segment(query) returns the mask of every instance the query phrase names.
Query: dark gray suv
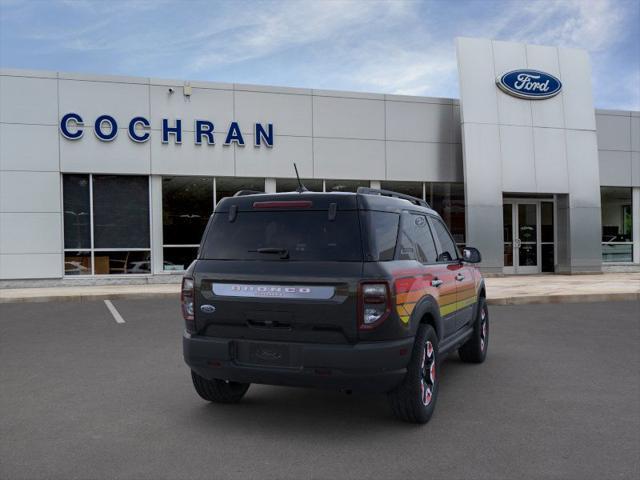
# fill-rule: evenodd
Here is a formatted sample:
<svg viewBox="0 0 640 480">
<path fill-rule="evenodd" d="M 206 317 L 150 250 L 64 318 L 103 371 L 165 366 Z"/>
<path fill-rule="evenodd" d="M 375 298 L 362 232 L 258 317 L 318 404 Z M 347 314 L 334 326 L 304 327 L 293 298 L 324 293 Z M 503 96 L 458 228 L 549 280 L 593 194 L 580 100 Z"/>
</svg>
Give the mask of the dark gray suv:
<svg viewBox="0 0 640 480">
<path fill-rule="evenodd" d="M 357 193 L 323 193 L 299 192 L 272 194 L 241 192 L 219 203 L 206 228 L 197 258 L 184 275 L 181 300 L 186 327 L 183 338 L 184 358 L 190 368 L 195 389 L 202 398 L 215 402 L 233 403 L 243 398 L 251 383 L 317 387 L 387 393 L 394 413 L 404 421 L 426 423 L 433 413 L 439 388 L 439 364 L 450 351 L 457 350 L 464 361 L 480 363 L 486 359 L 489 325 L 483 278 L 474 264 L 480 261 L 479 251 L 467 247 L 460 254 L 443 220 L 422 200 L 392 192 L 360 188 Z"/>
</svg>

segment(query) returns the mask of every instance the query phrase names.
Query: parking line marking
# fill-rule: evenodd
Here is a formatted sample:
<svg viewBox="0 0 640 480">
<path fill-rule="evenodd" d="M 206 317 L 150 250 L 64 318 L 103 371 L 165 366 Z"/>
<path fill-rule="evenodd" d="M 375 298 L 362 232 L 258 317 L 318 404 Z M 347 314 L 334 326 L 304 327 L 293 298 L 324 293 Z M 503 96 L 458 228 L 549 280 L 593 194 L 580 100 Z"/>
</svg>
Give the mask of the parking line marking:
<svg viewBox="0 0 640 480">
<path fill-rule="evenodd" d="M 110 300 L 104 300 L 104 302 L 106 306 L 114 318 L 117 323 L 125 323 L 125 321 L 119 313 L 115 307 Z"/>
</svg>

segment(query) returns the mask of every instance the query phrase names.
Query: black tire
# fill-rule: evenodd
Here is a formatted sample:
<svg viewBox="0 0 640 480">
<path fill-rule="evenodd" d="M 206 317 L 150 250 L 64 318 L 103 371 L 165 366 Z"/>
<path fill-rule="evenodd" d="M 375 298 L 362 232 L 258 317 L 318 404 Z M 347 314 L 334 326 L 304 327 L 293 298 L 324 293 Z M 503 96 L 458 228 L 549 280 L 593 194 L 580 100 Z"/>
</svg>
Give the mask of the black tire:
<svg viewBox="0 0 640 480">
<path fill-rule="evenodd" d="M 434 329 L 429 325 L 420 325 L 416 337 L 406 376 L 402 384 L 388 394 L 389 399 L 393 413 L 399 419 L 407 422 L 423 424 L 430 420 L 435 408 L 439 386 L 439 373 L 438 338 Z"/>
<path fill-rule="evenodd" d="M 472 335 L 467 342 L 458 349 L 459 356 L 463 362 L 472 363 L 481 363 L 485 361 L 488 349 L 489 335 L 489 314 L 485 298 L 480 298 L 478 304 L 477 312 Z"/>
<path fill-rule="evenodd" d="M 218 403 L 236 403 L 240 401 L 247 391 L 250 385 L 249 383 L 244 383 L 228 382 L 223 380 L 215 379 L 209 380 L 202 377 L 192 371 L 191 374 L 194 387 L 199 396 L 208 401 Z"/>
</svg>

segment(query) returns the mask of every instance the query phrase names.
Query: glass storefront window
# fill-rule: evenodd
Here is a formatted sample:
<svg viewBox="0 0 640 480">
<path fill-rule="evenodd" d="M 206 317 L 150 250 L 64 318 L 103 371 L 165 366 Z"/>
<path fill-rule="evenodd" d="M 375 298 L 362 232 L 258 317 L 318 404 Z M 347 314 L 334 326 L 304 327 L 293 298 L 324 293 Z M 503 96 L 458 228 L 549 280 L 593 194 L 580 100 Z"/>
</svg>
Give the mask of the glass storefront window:
<svg viewBox="0 0 640 480">
<path fill-rule="evenodd" d="M 150 248 L 149 198 L 149 192 L 148 177 L 138 176 L 93 175 L 93 205 L 94 247 L 111 249 Z"/>
<path fill-rule="evenodd" d="M 370 188 L 371 181 L 366 180 L 325 180 L 325 188 L 327 192 L 356 192 L 359 186 Z"/>
<path fill-rule="evenodd" d="M 149 186 L 149 177 L 132 175 L 67 174 L 63 178 L 65 275 L 88 275 L 152 273 Z M 162 178 L 162 231 L 163 271 L 183 271 L 196 256 L 202 234 L 216 203 L 240 190 L 265 191 L 265 178 L 172 176 Z M 432 183 L 401 181 L 382 181 L 380 187 L 421 198 L 425 198 L 442 217 L 451 230 L 457 245 L 465 245 L 464 190 L 462 183 Z M 302 179 L 309 191 L 333 191 L 356 192 L 359 186 L 370 187 L 370 180 L 336 180 Z M 276 192 L 294 191 L 299 186 L 295 178 L 276 179 Z"/>
<path fill-rule="evenodd" d="M 541 202 L 541 208 L 540 212 L 541 220 L 541 224 L 540 228 L 541 234 L 541 272 L 555 272 L 555 244 L 554 239 L 555 235 L 554 228 L 554 202 Z"/>
<path fill-rule="evenodd" d="M 505 203 L 503 206 L 503 232 L 504 254 L 504 267 L 512 267 L 514 262 L 513 253 L 513 205 L 509 203 Z"/>
<path fill-rule="evenodd" d="M 63 181 L 64 240 L 64 249 L 91 249 L 90 190 L 89 175 L 64 175 Z"/>
<path fill-rule="evenodd" d="M 213 190 L 214 181 L 212 177 L 163 177 L 162 182 L 163 241 L 163 271 L 183 271 L 196 257 L 198 248 L 201 238 L 214 207 Z"/>
<path fill-rule="evenodd" d="M 91 260 L 91 251 L 65 251 L 64 266 L 64 275 L 89 275 L 92 273 Z"/>
<path fill-rule="evenodd" d="M 142 274 L 151 272 L 150 254 L 149 195 L 149 178 L 144 176 L 106 175 L 63 175 L 63 182 L 65 275 Z"/>
<path fill-rule="evenodd" d="M 465 208 L 464 183 L 432 183 L 427 185 L 427 201 L 434 210 L 438 212 L 450 230 L 455 241 L 459 246 L 466 243 L 465 238 Z"/>
<path fill-rule="evenodd" d="M 94 266 L 96 275 L 108 274 L 112 275 L 116 274 L 147 274 L 151 273 L 151 262 L 150 251 L 146 250 L 119 251 L 104 251 L 100 250 L 94 252 Z"/>
<path fill-rule="evenodd" d="M 230 177 L 216 177 L 216 204 L 222 199 L 226 197 L 232 197 L 237 192 L 241 190 L 251 190 L 259 192 L 265 192 L 265 178 L 252 178 Z"/>
<path fill-rule="evenodd" d="M 193 247 L 186 247 L 181 246 L 177 247 L 163 247 L 163 270 L 166 271 L 178 271 L 177 272 L 185 270 L 197 256 L 199 246 Z"/>
<path fill-rule="evenodd" d="M 203 233 L 209 218 L 213 211 L 213 179 L 197 177 L 163 177 L 162 182 L 163 241 L 164 245 L 199 245 Z"/>
<path fill-rule="evenodd" d="M 389 190 L 408 195 L 424 200 L 424 190 L 423 192 L 424 184 L 421 182 L 412 182 L 390 181 L 382 181 L 381 184 L 381 189 L 385 190 Z"/>
<path fill-rule="evenodd" d="M 633 242 L 632 233 L 633 229 L 632 212 L 632 189 L 625 187 L 601 187 L 602 242 L 602 248 L 603 262 L 633 262 Z"/>
<path fill-rule="evenodd" d="M 276 179 L 276 192 L 295 192 L 299 187 L 297 179 Z M 315 179 L 301 179 L 302 183 L 309 191 L 316 192 L 323 192 L 323 181 Z"/>
</svg>

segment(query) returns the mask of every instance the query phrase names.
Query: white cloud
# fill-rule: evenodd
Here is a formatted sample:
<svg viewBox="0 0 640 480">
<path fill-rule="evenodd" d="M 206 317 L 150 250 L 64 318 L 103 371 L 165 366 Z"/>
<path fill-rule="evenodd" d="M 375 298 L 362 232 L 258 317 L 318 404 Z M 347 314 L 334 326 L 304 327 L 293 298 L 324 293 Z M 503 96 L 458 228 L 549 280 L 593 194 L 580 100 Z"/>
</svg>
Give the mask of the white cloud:
<svg viewBox="0 0 640 480">
<path fill-rule="evenodd" d="M 608 0 L 540 0 L 531 2 L 514 2 L 505 9 L 498 22 L 494 23 L 493 36 L 500 37 L 506 35 L 509 39 L 524 41 L 531 43 L 585 48 L 593 52 L 609 47 L 620 35 L 618 28 L 625 18 L 625 3 Z"/>
<path fill-rule="evenodd" d="M 267 8 L 262 9 L 258 8 L 251 17 L 225 18 L 225 47 L 223 52 L 217 51 L 196 56 L 190 64 L 190 69 L 196 72 L 226 64 L 236 63 L 264 57 L 285 50 L 295 52 L 299 48 L 323 42 L 329 43 L 329 48 L 334 48 L 331 42 L 342 36 L 356 37 L 357 31 L 366 35 L 363 27 L 371 27 L 372 23 L 393 22 L 404 15 L 408 4 L 404 1 L 388 2 L 362 2 L 339 0 L 320 2 L 289 2 L 269 3 Z M 217 38 L 221 33 L 215 25 L 196 34 L 201 38 Z M 355 41 L 366 41 L 366 38 L 354 38 Z"/>
<path fill-rule="evenodd" d="M 445 33 L 439 25 L 440 17 L 425 16 L 416 22 L 415 4 L 408 4 L 397 19 L 399 28 L 391 35 L 386 35 L 383 42 L 378 39 L 361 39 L 359 48 L 347 51 L 342 61 L 349 68 L 332 76 L 338 83 L 359 90 L 378 91 L 412 95 L 457 96 L 457 69 L 453 39 L 456 33 L 450 31 Z M 609 0 L 539 0 L 528 2 L 508 2 L 502 5 L 499 17 L 479 20 L 469 14 L 458 26 L 458 34 L 518 41 L 537 44 L 558 45 L 583 48 L 597 54 L 615 46 L 627 17 L 626 4 Z"/>
<path fill-rule="evenodd" d="M 426 48 L 422 51 L 408 50 L 396 46 L 385 48 L 379 59 L 363 61 L 351 71 L 343 73 L 341 81 L 353 83 L 355 89 L 360 89 L 406 95 L 449 96 L 454 95 L 457 87 L 457 75 L 455 55 L 448 49 L 437 47 Z"/>
<path fill-rule="evenodd" d="M 435 95 L 444 91 L 449 95 L 455 94 L 457 81 L 456 64 L 453 43 L 448 38 L 446 43 L 436 35 L 437 25 L 419 19 L 418 3 L 405 1 L 379 2 L 332 1 L 295 3 L 296 8 L 290 8 L 290 2 L 257 17 L 250 23 L 240 19 L 227 23 L 225 49 L 196 56 L 187 67 L 192 74 L 209 71 L 226 65 L 253 61 L 283 52 L 290 52 L 300 65 L 300 55 L 311 56 L 307 69 L 317 74 L 314 86 L 321 88 L 343 88 L 404 94 Z M 198 37 L 205 38 L 217 37 L 218 33 L 213 26 L 213 33 L 199 32 Z"/>
<path fill-rule="evenodd" d="M 1 0 L 5 25 L 24 24 L 16 38 L 17 42 L 36 42 L 39 55 L 58 55 L 63 62 L 98 57 L 106 61 L 104 68 L 115 73 L 222 79 L 247 83 L 268 83 L 432 96 L 457 96 L 457 71 L 453 37 L 460 35 L 585 48 L 591 52 L 595 75 L 607 75 L 607 69 L 619 71 L 619 76 L 630 80 L 612 82 L 597 78 L 594 83 L 597 96 L 618 99 L 625 88 L 629 88 L 628 97 L 638 109 L 638 95 L 628 84 L 640 75 L 638 61 L 623 65 L 613 63 L 620 39 L 628 38 L 628 31 L 638 32 L 639 0 L 546 0 L 429 2 L 357 0 L 225 2 L 139 0 L 128 2 L 98 2 L 87 0 L 67 0 L 51 5 L 51 20 L 41 13 L 36 2 L 16 2 Z M 59 68 L 82 70 L 82 66 L 63 64 Z M 279 67 L 270 68 L 268 62 L 276 61 Z"/>
</svg>

